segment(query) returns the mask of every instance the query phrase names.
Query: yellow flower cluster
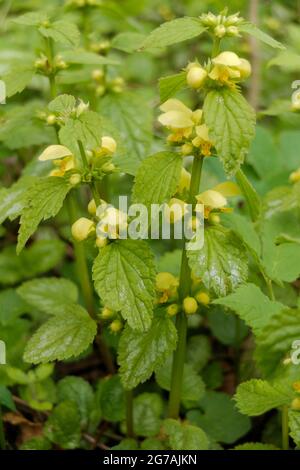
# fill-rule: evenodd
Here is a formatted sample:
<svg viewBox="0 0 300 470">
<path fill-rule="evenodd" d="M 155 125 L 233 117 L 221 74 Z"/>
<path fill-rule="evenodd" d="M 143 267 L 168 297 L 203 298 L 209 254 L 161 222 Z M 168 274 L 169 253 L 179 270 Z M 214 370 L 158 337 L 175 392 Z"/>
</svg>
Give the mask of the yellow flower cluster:
<svg viewBox="0 0 300 470">
<path fill-rule="evenodd" d="M 214 14 L 210 12 L 207 14 L 203 14 L 199 17 L 203 25 L 210 30 L 211 33 L 218 38 L 222 38 L 226 36 L 231 37 L 235 37 L 239 36 L 239 30 L 238 26 L 245 20 L 237 14 L 227 16 L 223 14 L 218 15 L 214 15 Z"/>
<path fill-rule="evenodd" d="M 216 57 L 212 59 L 212 69 L 208 75 L 210 79 L 218 82 L 232 87 L 236 85 L 234 83 L 242 81 L 248 78 L 251 74 L 251 65 L 248 60 L 239 57 L 236 53 L 230 51 L 226 51 L 221 53 Z"/>
<path fill-rule="evenodd" d="M 239 187 L 234 183 L 230 182 L 226 182 L 218 185 L 211 190 L 207 190 L 197 196 L 196 197 L 198 204 L 203 205 L 203 214 L 205 219 L 209 218 L 212 212 L 231 212 L 232 209 L 224 207 L 227 205 L 227 198 L 236 196 L 240 194 Z"/>
<path fill-rule="evenodd" d="M 158 119 L 161 124 L 171 131 L 168 137 L 168 142 L 173 144 L 182 145 L 181 149 L 184 155 L 188 155 L 193 151 L 194 147 L 201 151 L 202 155 L 207 156 L 211 155 L 211 148 L 213 147 L 213 143 L 209 137 L 209 130 L 203 121 L 203 113 L 201 109 L 193 111 L 178 99 L 168 99 L 160 108 L 163 112 Z"/>
</svg>

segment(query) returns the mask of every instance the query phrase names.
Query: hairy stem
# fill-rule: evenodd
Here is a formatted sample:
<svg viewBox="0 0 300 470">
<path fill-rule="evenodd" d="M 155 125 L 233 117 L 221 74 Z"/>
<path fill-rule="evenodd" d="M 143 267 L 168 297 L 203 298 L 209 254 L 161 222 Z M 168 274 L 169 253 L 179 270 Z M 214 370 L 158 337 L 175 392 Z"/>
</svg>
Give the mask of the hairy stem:
<svg viewBox="0 0 300 470">
<path fill-rule="evenodd" d="M 183 376 L 186 347 L 187 325 L 186 314 L 182 311 L 177 316 L 176 324 L 178 335 L 177 349 L 174 353 L 173 360 L 171 382 L 171 389 L 169 399 L 168 417 L 177 419 L 179 415 L 181 394 Z M 191 272 L 188 263 L 187 253 L 184 244 L 182 255 L 179 289 L 179 299 L 181 303 L 190 293 L 191 287 Z M 204 158 L 194 157 L 191 179 L 189 198 L 189 202 L 195 206 L 195 197 L 198 193 L 200 184 L 203 160 Z"/>
<path fill-rule="evenodd" d="M 134 437 L 133 415 L 133 392 L 133 390 L 126 391 L 126 421 L 127 437 L 131 438 Z"/>
<path fill-rule="evenodd" d="M 91 181 L 90 186 L 93 196 L 95 202 L 97 207 L 101 204 L 101 200 L 96 183 L 95 181 Z M 84 147 L 81 141 L 79 140 L 78 139 L 78 144 L 82 160 L 83 164 L 85 168 L 88 168 L 88 162 L 84 148 Z"/>
</svg>

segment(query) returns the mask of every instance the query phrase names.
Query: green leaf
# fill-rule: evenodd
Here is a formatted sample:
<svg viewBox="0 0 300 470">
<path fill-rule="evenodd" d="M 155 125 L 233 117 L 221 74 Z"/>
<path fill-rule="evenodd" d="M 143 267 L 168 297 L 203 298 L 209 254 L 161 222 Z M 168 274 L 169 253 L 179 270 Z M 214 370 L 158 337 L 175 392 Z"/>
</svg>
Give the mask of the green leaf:
<svg viewBox="0 0 300 470">
<path fill-rule="evenodd" d="M 234 213 L 229 214 L 224 214 L 222 217 L 222 221 L 225 226 L 230 229 L 236 234 L 249 250 L 251 252 L 255 259 L 259 258 L 261 251 L 261 245 L 259 237 L 254 228 L 253 224 L 245 217 Z"/>
<path fill-rule="evenodd" d="M 51 315 L 61 311 L 61 306 L 72 303 L 76 303 L 78 296 L 78 290 L 75 284 L 67 279 L 59 278 L 49 278 L 42 278 L 33 280 L 26 282 L 19 287 L 17 292 L 26 302 L 41 311 Z"/>
<path fill-rule="evenodd" d="M 187 345 L 186 355 L 186 359 L 188 363 L 192 365 L 193 369 L 197 372 L 200 372 L 203 368 L 208 362 L 211 356 L 212 351 L 211 350 L 211 345 L 210 341 L 208 337 L 204 335 L 195 335 L 190 337 L 189 337 Z"/>
<path fill-rule="evenodd" d="M 16 18 L 12 19 L 13 22 L 19 24 L 29 26 L 35 26 L 47 20 L 47 18 L 48 18 L 46 14 L 42 12 L 30 12 L 19 16 Z"/>
<path fill-rule="evenodd" d="M 167 316 L 165 311 L 160 312 L 156 310 L 150 329 L 144 333 L 138 334 L 127 325 L 121 337 L 118 349 L 118 362 L 120 366 L 119 371 L 124 388 L 131 389 L 135 387 L 140 383 L 149 379 L 154 370 L 163 364 L 166 359 L 175 348 L 177 339 L 177 331 L 171 319 Z"/>
<path fill-rule="evenodd" d="M 5 326 L 11 324 L 13 325 L 16 319 L 23 314 L 29 312 L 30 308 L 17 293 L 15 289 L 5 289 L 0 292 L 0 325 Z"/>
<path fill-rule="evenodd" d="M 8 388 L 7 389 L 4 385 L 0 385 L 0 407 L 3 406 L 8 409 L 12 411 L 16 411 L 16 408 L 13 400 L 12 395 Z"/>
<path fill-rule="evenodd" d="M 290 435 L 298 448 L 300 445 L 300 415 L 299 411 L 295 411 L 290 409 L 289 412 L 288 417 L 289 415 L 289 421 Z"/>
<path fill-rule="evenodd" d="M 134 32 L 122 32 L 114 36 L 114 37 L 111 42 L 111 47 L 126 52 L 131 53 L 137 50 L 141 47 L 143 42 L 145 39 L 145 35 L 140 33 Z"/>
<path fill-rule="evenodd" d="M 126 412 L 125 397 L 125 391 L 122 386 L 119 375 L 114 376 L 104 380 L 101 384 L 100 395 L 100 405 L 102 413 L 103 418 L 109 421 L 115 422 L 122 421 L 125 417 Z"/>
<path fill-rule="evenodd" d="M 44 37 L 53 39 L 56 42 L 65 46 L 75 46 L 75 47 L 79 44 L 80 38 L 80 32 L 76 25 L 72 23 L 62 20 L 60 20 L 50 24 L 48 27 L 42 26 L 39 27 L 39 31 Z"/>
<path fill-rule="evenodd" d="M 284 243 L 273 247 L 275 248 L 264 257 L 264 264 L 267 269 L 267 273 L 271 279 L 284 281 L 285 282 L 293 282 L 299 277 L 300 273 L 300 247 L 298 243 Z"/>
<path fill-rule="evenodd" d="M 78 305 L 69 305 L 62 306 L 61 312 L 49 320 L 39 328 L 29 341 L 25 349 L 24 356 L 24 361 L 36 364 L 58 360 L 65 360 L 78 355 L 85 351 L 92 342 L 97 332 L 97 325 L 90 317 L 86 310 Z"/>
<path fill-rule="evenodd" d="M 182 72 L 180 73 L 160 78 L 159 81 L 160 100 L 162 104 L 163 103 L 173 96 L 179 91 L 186 87 L 186 72 Z"/>
<path fill-rule="evenodd" d="M 65 62 L 69 64 L 92 65 L 117 65 L 120 63 L 117 60 L 109 57 L 101 56 L 95 53 L 81 50 L 68 50 L 61 53 L 62 58 Z"/>
<path fill-rule="evenodd" d="M 202 378 L 198 375 L 190 364 L 185 364 L 184 367 L 182 389 L 181 396 L 182 400 L 197 401 L 202 398 L 205 388 Z M 167 391 L 171 391 L 171 384 L 172 362 L 172 357 L 170 356 L 161 367 L 156 370 L 156 380 L 160 387 Z"/>
<path fill-rule="evenodd" d="M 172 274 L 176 277 L 178 277 L 180 273 L 182 250 L 178 249 L 175 250 L 171 252 L 169 252 L 164 253 L 159 259 L 158 262 L 158 272 L 168 272 Z"/>
<path fill-rule="evenodd" d="M 249 22 L 242 24 L 238 26 L 238 28 L 241 33 L 245 33 L 255 37 L 264 43 L 274 48 L 281 49 L 285 49 L 285 46 L 264 32 L 260 30 L 257 26 Z"/>
<path fill-rule="evenodd" d="M 225 296 L 236 288 L 241 283 L 246 281 L 248 273 L 248 262 L 246 253 L 241 245 L 239 240 L 233 232 L 217 226 L 212 226 L 205 229 L 204 238 L 204 245 L 202 249 L 195 251 L 190 249 L 187 253 L 190 266 L 195 275 L 201 278 L 207 289 L 213 289 L 218 296 Z"/>
<path fill-rule="evenodd" d="M 52 442 L 59 445 L 62 449 L 73 449 L 78 448 L 81 440 L 80 418 L 76 404 L 70 401 L 65 401 L 56 406 L 47 421 L 44 428 L 44 435 Z"/>
<path fill-rule="evenodd" d="M 265 326 L 271 323 L 274 316 L 280 312 L 284 307 L 284 305 L 276 301 L 272 301 L 266 296 L 262 292 L 255 284 L 246 284 L 241 286 L 233 293 L 228 296 L 213 301 L 214 304 L 222 305 L 234 311 L 248 326 L 252 328 L 255 334 L 259 334 Z"/>
<path fill-rule="evenodd" d="M 68 376 L 58 382 L 57 389 L 57 396 L 59 402 L 68 401 L 74 402 L 77 406 L 81 419 L 81 426 L 85 428 L 87 427 L 89 420 L 95 409 L 95 398 L 93 390 L 91 386 L 87 381 L 80 377 L 72 376 Z"/>
<path fill-rule="evenodd" d="M 160 440 L 156 438 L 146 438 L 145 440 L 141 442 L 141 450 L 164 450 L 165 448 Z"/>
<path fill-rule="evenodd" d="M 280 150 L 274 139 L 273 135 L 271 131 L 263 127 L 258 125 L 256 128 L 256 134 L 254 139 L 250 148 L 249 154 L 247 157 L 247 163 L 251 164 L 257 174 L 261 179 L 265 179 L 266 176 L 269 177 L 277 174 L 284 169 L 284 163 L 281 155 Z M 272 165 L 270 165 L 270 155 L 272 158 Z"/>
<path fill-rule="evenodd" d="M 293 392 L 287 393 L 286 389 L 279 384 L 275 384 L 273 385 L 264 380 L 258 379 L 253 379 L 239 385 L 235 397 L 237 404 L 237 406 L 241 413 L 251 416 L 258 416 L 270 410 L 290 403 Z"/>
<path fill-rule="evenodd" d="M 252 443 L 246 443 L 239 445 L 234 448 L 234 450 L 243 451 L 253 451 L 251 450 L 258 451 L 267 451 L 280 450 L 280 449 L 270 444 L 258 443 L 254 443 L 250 442 Z"/>
<path fill-rule="evenodd" d="M 143 159 L 147 156 L 150 150 L 153 137 L 153 112 L 148 100 L 140 93 L 134 93 L 128 92 L 119 94 L 107 94 L 100 102 L 100 111 L 102 115 L 110 120 L 118 130 L 126 150 L 126 154 L 114 159 L 115 162 L 122 171 L 134 175 Z"/>
<path fill-rule="evenodd" d="M 234 315 L 228 312 L 225 312 L 219 307 L 215 308 L 210 308 L 208 314 L 208 319 L 209 325 L 213 334 L 222 344 L 235 346 L 240 345 L 243 340 L 247 335 L 249 331 L 244 322 L 238 318 Z"/>
<path fill-rule="evenodd" d="M 144 160 L 136 174 L 132 197 L 134 202 L 143 204 L 149 209 L 152 204 L 161 204 L 168 201 L 175 193 L 179 182 L 182 165 L 182 159 L 180 155 L 172 152 L 158 152 Z"/>
<path fill-rule="evenodd" d="M 202 34 L 206 29 L 198 18 L 188 17 L 183 17 L 164 23 L 150 33 L 150 34 L 142 44 L 142 49 L 153 48 L 157 47 L 161 48 L 170 45 L 178 43 L 198 36 Z"/>
<path fill-rule="evenodd" d="M 111 450 L 115 451 L 116 450 L 139 450 L 139 446 L 136 440 L 132 438 L 125 438 L 120 441 L 120 443 L 115 446 L 111 447 L 110 451 Z"/>
<path fill-rule="evenodd" d="M 57 177 L 48 177 L 44 178 L 41 178 L 30 187 L 26 196 L 26 205 L 23 210 L 20 221 L 20 226 L 18 238 L 17 253 L 19 254 L 22 250 L 30 237 L 36 230 L 41 221 L 54 217 L 59 212 L 68 193 L 72 187 L 70 183 L 63 178 Z"/>
<path fill-rule="evenodd" d="M 29 439 L 22 443 L 20 447 L 18 448 L 21 450 L 50 450 L 52 446 L 50 441 L 47 438 L 43 437 L 34 437 L 30 439 Z"/>
<path fill-rule="evenodd" d="M 244 161 L 245 156 L 249 149 L 250 144 L 255 132 L 255 113 L 254 111 L 239 91 L 233 89 L 223 88 L 225 89 L 210 91 L 205 98 L 203 109 L 205 122 L 209 129 L 210 135 L 216 148 L 218 155 L 222 161 L 226 172 L 229 175 L 235 174 L 239 170 L 240 166 Z"/>
<path fill-rule="evenodd" d="M 261 201 L 256 191 L 244 173 L 240 169 L 236 174 L 236 179 L 240 189 L 246 200 L 251 218 L 252 222 L 256 222 L 260 216 L 261 210 Z"/>
<path fill-rule="evenodd" d="M 193 424 L 198 426 L 202 429 L 213 439 L 218 442 L 229 444 L 233 443 L 242 437 L 250 430 L 251 426 L 249 418 L 240 414 L 236 408 L 233 400 L 227 394 L 219 392 L 207 392 L 199 404 L 202 411 L 192 410 L 187 413 L 187 419 Z"/>
<path fill-rule="evenodd" d="M 52 112 L 60 114 L 62 116 L 69 116 L 76 106 L 76 99 L 71 95 L 65 94 L 61 94 L 49 103 L 48 108 Z"/>
<path fill-rule="evenodd" d="M 6 87 L 6 97 L 9 98 L 18 93 L 21 93 L 31 81 L 35 73 L 35 70 L 32 64 L 19 64 L 17 65 L 13 65 L 6 74 L 2 77 L 5 83 Z"/>
<path fill-rule="evenodd" d="M 259 365 L 266 374 L 270 374 L 275 371 L 278 366 L 290 351 L 294 341 L 299 340 L 300 336 L 300 310 L 296 309 L 285 309 L 272 317 L 271 320 L 260 333 L 256 340 L 257 348 L 255 355 L 258 361 Z"/>
<path fill-rule="evenodd" d="M 147 437 L 151 437 L 155 436 L 159 433 L 161 424 L 161 417 L 163 410 L 163 403 L 162 399 L 159 394 L 151 393 L 143 393 L 134 399 L 133 406 L 133 422 L 134 432 L 139 436 Z"/>
<path fill-rule="evenodd" d="M 171 449 L 176 450 L 209 450 L 209 441 L 207 436 L 203 430 L 198 427 L 190 425 L 185 423 L 181 423 L 174 419 L 168 419 L 164 421 L 163 430 L 167 434 L 169 438 L 169 442 Z"/>
<path fill-rule="evenodd" d="M 264 200 L 264 207 L 265 217 L 269 219 L 278 213 L 287 212 L 292 211 L 300 206 L 300 184 L 298 183 L 290 186 L 277 187 L 270 191 L 266 196 Z"/>
<path fill-rule="evenodd" d="M 154 285 L 155 279 L 155 270 L 153 256 L 147 244 L 140 240 L 133 240 L 128 239 L 114 242 L 101 249 L 99 254 L 94 263 L 93 270 L 93 276 L 96 290 L 104 303 L 113 310 L 121 311 L 122 316 L 127 320 L 131 328 L 142 332 L 148 330 L 151 324 L 153 313 L 153 305 L 155 293 Z"/>
</svg>

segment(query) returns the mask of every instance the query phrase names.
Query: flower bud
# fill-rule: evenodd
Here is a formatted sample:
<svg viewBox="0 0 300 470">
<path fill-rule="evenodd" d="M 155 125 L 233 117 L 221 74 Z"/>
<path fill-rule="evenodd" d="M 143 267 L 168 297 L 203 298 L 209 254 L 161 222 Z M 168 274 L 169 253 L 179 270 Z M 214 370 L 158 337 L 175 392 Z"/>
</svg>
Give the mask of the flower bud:
<svg viewBox="0 0 300 470">
<path fill-rule="evenodd" d="M 110 328 L 111 332 L 116 333 L 120 332 L 121 331 L 123 327 L 123 322 L 122 324 L 121 320 L 117 319 L 115 320 L 110 324 Z"/>
<path fill-rule="evenodd" d="M 100 97 L 104 95 L 106 91 L 106 89 L 104 85 L 101 85 L 97 87 L 95 93 L 96 91 L 96 95 Z"/>
<path fill-rule="evenodd" d="M 50 114 L 49 117 L 48 115 L 46 121 L 48 125 L 54 125 L 56 122 L 56 116 L 54 114 Z"/>
<path fill-rule="evenodd" d="M 230 26 L 226 28 L 226 32 L 228 36 L 232 37 L 236 37 L 239 36 L 239 29 L 235 26 Z"/>
<path fill-rule="evenodd" d="M 96 239 L 96 246 L 100 249 L 104 247 L 108 244 L 108 240 L 107 237 L 102 237 L 98 236 Z"/>
<path fill-rule="evenodd" d="M 291 408 L 296 411 L 300 411 L 300 398 L 295 398 L 292 402 L 291 404 Z"/>
<path fill-rule="evenodd" d="M 77 174 L 70 175 L 72 176 L 70 178 L 69 181 L 72 186 L 74 186 L 78 185 L 81 181 L 81 175 L 77 173 Z"/>
<path fill-rule="evenodd" d="M 218 21 L 218 20 L 217 16 L 210 12 L 209 13 L 200 15 L 200 19 L 201 21 L 204 26 L 216 26 Z"/>
<path fill-rule="evenodd" d="M 167 310 L 167 314 L 172 317 L 173 316 L 175 316 L 179 311 L 179 306 L 176 304 L 172 304 L 168 306 L 166 312 Z"/>
<path fill-rule="evenodd" d="M 116 140 L 109 136 L 103 136 L 101 140 L 101 148 L 105 150 L 108 154 L 112 154 L 115 153 L 117 146 Z"/>
<path fill-rule="evenodd" d="M 103 80 L 104 76 L 104 71 L 100 69 L 96 69 L 92 71 L 92 79 L 96 81 L 101 82 Z"/>
<path fill-rule="evenodd" d="M 94 199 L 93 199 L 89 202 L 88 206 L 88 210 L 89 214 L 94 215 L 96 215 L 97 207 Z"/>
<path fill-rule="evenodd" d="M 182 168 L 179 183 L 177 190 L 178 193 L 181 194 L 189 189 L 191 180 L 191 174 L 184 168 Z"/>
<path fill-rule="evenodd" d="M 227 17 L 225 22 L 226 26 L 234 26 L 240 24 L 244 21 L 242 17 L 239 16 L 239 14 L 235 14 Z"/>
<path fill-rule="evenodd" d="M 289 177 L 290 182 L 295 183 L 299 182 L 300 180 L 300 169 L 296 170 L 296 171 L 291 173 Z"/>
<path fill-rule="evenodd" d="M 206 306 L 209 305 L 210 301 L 210 296 L 205 292 L 198 292 L 195 297 L 198 303 L 199 303 Z"/>
<path fill-rule="evenodd" d="M 101 312 L 101 318 L 105 320 L 108 319 L 112 318 L 114 315 L 114 311 L 111 309 L 105 306 L 104 306 Z"/>
<path fill-rule="evenodd" d="M 178 282 L 177 278 L 170 273 L 166 272 L 161 272 L 156 275 L 156 289 L 161 292 L 165 290 L 169 290 L 175 287 L 178 287 Z"/>
<path fill-rule="evenodd" d="M 101 168 L 101 170 L 105 173 L 110 173 L 114 172 L 116 168 L 114 164 L 112 163 L 105 163 Z"/>
<path fill-rule="evenodd" d="M 238 68 L 239 71 L 242 79 L 246 79 L 251 75 L 251 71 L 252 71 L 250 62 L 248 60 L 241 58 L 240 60 L 240 64 Z"/>
<path fill-rule="evenodd" d="M 81 216 L 72 226 L 72 230 L 71 228 L 73 238 L 77 241 L 82 241 L 88 238 L 89 235 L 95 231 L 95 226 L 94 222 L 89 219 L 82 217 Z"/>
<path fill-rule="evenodd" d="M 219 215 L 215 213 L 211 213 L 209 216 L 209 221 L 211 224 L 215 224 L 215 225 L 219 224 L 221 220 Z"/>
<path fill-rule="evenodd" d="M 220 24 L 218 25 L 214 28 L 214 32 L 215 36 L 219 38 L 223 38 L 226 34 L 226 27 L 224 25 Z"/>
<path fill-rule="evenodd" d="M 203 84 L 205 81 L 207 77 L 207 72 L 204 68 L 199 65 L 194 65 L 188 70 L 187 75 L 187 83 L 191 88 L 198 89 L 203 86 Z"/>
<path fill-rule="evenodd" d="M 191 144 L 187 143 L 181 146 L 181 152 L 183 155 L 184 156 L 189 156 L 193 154 L 193 145 Z"/>
<path fill-rule="evenodd" d="M 297 381 L 293 383 L 293 388 L 296 392 L 300 393 L 300 381 Z"/>
<path fill-rule="evenodd" d="M 183 302 L 183 308 L 184 312 L 188 315 L 192 315 L 196 313 L 198 309 L 198 305 L 196 300 L 192 297 L 186 297 Z"/>
</svg>

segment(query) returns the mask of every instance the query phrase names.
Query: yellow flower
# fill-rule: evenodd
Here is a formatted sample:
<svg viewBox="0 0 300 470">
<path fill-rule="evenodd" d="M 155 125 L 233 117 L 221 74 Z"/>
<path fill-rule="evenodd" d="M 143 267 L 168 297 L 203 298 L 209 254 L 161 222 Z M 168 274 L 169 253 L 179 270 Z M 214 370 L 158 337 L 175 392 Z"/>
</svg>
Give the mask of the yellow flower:
<svg viewBox="0 0 300 470">
<path fill-rule="evenodd" d="M 52 145 L 47 147 L 39 157 L 39 161 L 52 161 L 57 168 L 50 172 L 50 176 L 55 176 L 62 177 L 66 172 L 71 170 L 75 168 L 75 159 L 71 151 L 67 147 L 60 145 Z"/>
<path fill-rule="evenodd" d="M 187 71 L 187 78 L 186 76 L 188 86 L 195 89 L 199 89 L 204 83 L 208 75 L 207 71 L 197 63 L 191 63 L 193 64 L 189 64 Z"/>
<path fill-rule="evenodd" d="M 167 307 L 167 314 L 172 317 L 173 316 L 175 316 L 179 311 L 179 306 L 176 304 L 172 304 Z"/>
<path fill-rule="evenodd" d="M 95 230 L 95 226 L 94 222 L 89 219 L 82 217 L 81 216 L 72 226 L 72 230 L 71 228 L 73 238 L 77 241 L 82 241 L 88 238 Z"/>
<path fill-rule="evenodd" d="M 181 171 L 181 174 L 177 190 L 178 193 L 181 194 L 189 189 L 191 180 L 191 174 L 183 167 Z"/>
<path fill-rule="evenodd" d="M 294 172 L 291 173 L 289 177 L 290 182 L 295 183 L 296 183 L 300 181 L 300 168 L 298 169 Z"/>
<path fill-rule="evenodd" d="M 211 154 L 211 148 L 213 147 L 213 143 L 209 137 L 209 130 L 205 123 L 201 125 L 196 127 L 196 136 L 193 140 L 192 142 L 195 147 L 200 147 L 201 151 L 204 156 L 210 156 Z"/>
<path fill-rule="evenodd" d="M 101 312 L 101 318 L 104 319 L 108 319 L 113 317 L 114 315 L 114 311 L 106 306 L 104 306 Z"/>
<path fill-rule="evenodd" d="M 111 323 L 109 329 L 110 327 L 111 332 L 116 333 L 120 332 L 121 331 L 123 327 L 123 323 L 118 318 Z"/>
<path fill-rule="evenodd" d="M 199 303 L 205 306 L 209 305 L 210 301 L 210 296 L 205 292 L 198 292 L 195 297 L 198 303 Z"/>
<path fill-rule="evenodd" d="M 116 152 L 117 146 L 116 140 L 109 136 L 103 136 L 101 140 L 101 148 L 108 154 L 112 154 Z"/>
<path fill-rule="evenodd" d="M 191 315 L 196 313 L 198 309 L 198 305 L 196 300 L 192 297 L 186 297 L 183 301 L 183 308 L 184 312 L 188 315 Z"/>
<path fill-rule="evenodd" d="M 88 206 L 88 210 L 89 214 L 94 215 L 96 215 L 97 207 L 94 199 L 93 199 L 89 202 Z"/>
<path fill-rule="evenodd" d="M 291 408 L 296 411 L 300 411 L 300 398 L 297 398 L 293 399 L 293 400 L 291 404 Z"/>
<path fill-rule="evenodd" d="M 227 197 L 232 197 L 236 196 L 240 194 L 238 186 L 234 183 L 230 182 L 226 182 L 218 185 L 212 189 L 205 191 L 197 196 L 196 197 L 198 203 L 203 204 L 204 208 L 204 216 L 207 220 L 212 210 L 217 210 L 221 212 L 228 212 L 232 210 L 229 208 L 224 208 L 227 204 Z"/>
<path fill-rule="evenodd" d="M 97 232 L 98 238 L 103 238 L 107 236 L 111 239 L 118 239 L 121 231 L 126 229 L 128 224 L 127 221 L 127 214 L 118 210 L 112 206 L 108 206 L 103 200 L 103 203 L 98 207 L 97 212 L 97 216 L 101 219 L 97 226 Z"/>
<path fill-rule="evenodd" d="M 161 272 L 156 275 L 156 289 L 161 295 L 159 299 L 159 303 L 164 303 L 168 301 L 171 297 L 175 296 L 179 283 L 177 278 L 170 273 L 166 272 Z"/>
<path fill-rule="evenodd" d="M 221 53 L 216 57 L 212 61 L 214 66 L 208 76 L 213 80 L 219 81 L 224 84 L 231 85 L 231 81 L 239 81 L 249 77 L 248 76 L 251 74 L 251 66 L 249 62 L 245 59 L 241 59 L 238 55 L 230 51 L 226 51 Z"/>
<path fill-rule="evenodd" d="M 193 131 L 194 126 L 199 123 L 202 117 L 202 110 L 193 111 L 186 106 L 180 100 L 176 99 L 169 99 L 159 108 L 164 112 L 158 118 L 159 122 L 164 126 L 171 130 L 172 134 L 168 138 L 168 142 L 181 142 L 185 138 L 189 138 Z"/>
</svg>

